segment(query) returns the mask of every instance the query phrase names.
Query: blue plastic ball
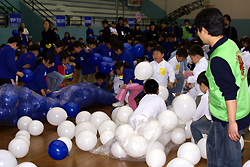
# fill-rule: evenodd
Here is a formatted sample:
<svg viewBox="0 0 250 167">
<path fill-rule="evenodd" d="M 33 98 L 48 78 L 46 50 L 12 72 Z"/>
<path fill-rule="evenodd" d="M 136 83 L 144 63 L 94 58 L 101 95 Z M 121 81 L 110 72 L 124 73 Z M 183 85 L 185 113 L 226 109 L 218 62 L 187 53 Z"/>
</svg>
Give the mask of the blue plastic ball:
<svg viewBox="0 0 250 167">
<path fill-rule="evenodd" d="M 5 108 L 10 108 L 14 106 L 16 106 L 17 102 L 18 102 L 18 98 L 16 93 L 13 91 L 7 91 L 3 92 L 0 98 L 0 102 L 2 107 Z"/>
<path fill-rule="evenodd" d="M 109 74 L 111 71 L 109 64 L 106 62 L 102 62 L 98 67 L 99 71 L 103 74 Z"/>
<path fill-rule="evenodd" d="M 9 115 L 9 111 L 8 110 L 4 108 L 0 108 L 0 121 L 4 121 L 8 119 Z"/>
<path fill-rule="evenodd" d="M 102 60 L 103 62 L 103 57 L 98 53 L 94 53 L 94 55 L 87 60 L 92 64 L 92 65 L 97 66 L 100 64 L 101 64 Z"/>
<path fill-rule="evenodd" d="M 46 112 L 47 110 L 46 111 L 47 102 L 46 98 L 40 95 L 35 95 L 34 97 L 33 95 L 32 104 L 34 112 Z"/>
<path fill-rule="evenodd" d="M 31 117 L 33 113 L 33 108 L 31 104 L 29 103 L 19 103 L 19 105 L 17 107 L 17 114 L 19 118 L 23 116 L 27 116 Z"/>
<path fill-rule="evenodd" d="M 79 105 L 73 102 L 69 102 L 63 105 L 63 109 L 66 111 L 69 118 L 75 118 L 80 111 L 80 109 Z"/>
<path fill-rule="evenodd" d="M 26 69 L 21 72 L 25 75 L 24 76 L 20 78 L 22 82 L 27 83 L 31 83 L 34 79 L 34 74 L 31 70 L 27 69 Z"/>
<path fill-rule="evenodd" d="M 19 103 L 30 102 L 31 102 L 33 97 L 32 92 L 29 88 L 25 87 L 21 87 L 17 90 L 17 94 L 19 102 Z"/>
<path fill-rule="evenodd" d="M 12 35 L 15 36 L 19 36 L 19 31 L 16 29 L 12 31 Z"/>
<path fill-rule="evenodd" d="M 139 58 L 143 56 L 144 54 L 144 49 L 143 45 L 139 44 L 138 44 L 134 46 L 133 45 L 132 51 L 134 55 L 135 58 Z"/>
<path fill-rule="evenodd" d="M 51 142 L 48 147 L 48 153 L 51 158 L 55 160 L 61 160 L 67 157 L 68 153 L 68 149 L 66 144 L 63 141 L 59 140 L 55 140 Z"/>
<path fill-rule="evenodd" d="M 112 63 L 113 63 L 113 62 L 112 58 L 105 56 L 103 58 L 103 62 Z"/>
<path fill-rule="evenodd" d="M 47 103 L 46 109 L 46 113 L 47 112 L 51 109 L 55 107 L 61 107 L 61 106 L 58 100 L 53 99 L 49 99 Z"/>
</svg>

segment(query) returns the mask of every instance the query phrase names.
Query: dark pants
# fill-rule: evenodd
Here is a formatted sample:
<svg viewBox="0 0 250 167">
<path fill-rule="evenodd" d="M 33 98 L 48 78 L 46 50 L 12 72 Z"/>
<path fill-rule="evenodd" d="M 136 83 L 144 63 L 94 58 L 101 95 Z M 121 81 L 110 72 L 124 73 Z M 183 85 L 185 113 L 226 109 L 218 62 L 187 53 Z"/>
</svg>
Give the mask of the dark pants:
<svg viewBox="0 0 250 167">
<path fill-rule="evenodd" d="M 5 84 L 12 84 L 11 79 L 5 78 L 0 78 L 0 86 L 4 85 Z"/>
<path fill-rule="evenodd" d="M 209 132 L 212 124 L 213 123 L 209 120 L 200 120 L 192 122 L 191 127 L 190 125 L 191 129 L 192 135 L 196 144 L 197 144 L 199 140 L 203 138 L 202 134 L 207 134 L 207 136 Z"/>
</svg>

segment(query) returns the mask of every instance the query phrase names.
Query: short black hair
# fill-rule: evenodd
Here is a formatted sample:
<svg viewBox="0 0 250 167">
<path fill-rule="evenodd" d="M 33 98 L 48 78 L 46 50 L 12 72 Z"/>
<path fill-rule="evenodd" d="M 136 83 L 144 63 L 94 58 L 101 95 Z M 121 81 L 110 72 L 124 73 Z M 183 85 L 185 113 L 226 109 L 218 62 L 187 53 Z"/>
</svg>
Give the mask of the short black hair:
<svg viewBox="0 0 250 167">
<path fill-rule="evenodd" d="M 108 24 L 108 21 L 107 20 L 103 20 L 102 23 L 103 24 Z"/>
<path fill-rule="evenodd" d="M 189 50 L 189 55 L 196 56 L 194 55 L 198 55 L 204 57 L 204 52 L 200 45 L 193 45 Z"/>
<path fill-rule="evenodd" d="M 128 20 L 126 19 L 124 19 L 123 22 L 126 21 L 124 22 L 128 22 Z"/>
<path fill-rule="evenodd" d="M 202 83 L 209 88 L 209 83 L 207 78 L 205 74 L 207 72 L 205 71 L 202 72 L 198 75 L 197 82 L 200 86 Z"/>
<path fill-rule="evenodd" d="M 123 40 L 124 43 L 127 43 L 129 39 L 130 40 L 133 40 L 133 36 L 130 34 L 129 34 L 125 36 Z"/>
<path fill-rule="evenodd" d="M 20 27 L 18 29 L 19 32 L 23 32 L 24 30 L 24 28 Z"/>
<path fill-rule="evenodd" d="M 47 53 L 43 56 L 43 59 L 47 62 L 49 59 L 49 62 L 47 63 L 51 64 L 53 63 L 53 56 L 51 54 Z"/>
<path fill-rule="evenodd" d="M 196 24 L 198 29 L 201 33 L 202 29 L 203 26 L 208 32 L 211 36 L 219 36 L 224 34 L 225 27 L 224 22 L 224 18 L 220 10 L 216 8 L 207 8 L 205 9 L 204 9 L 200 12 L 197 15 L 195 19 L 195 24 Z"/>
<path fill-rule="evenodd" d="M 158 43 L 154 40 L 152 41 L 148 41 L 146 44 L 146 46 L 153 47 L 153 48 L 157 46 Z"/>
<path fill-rule="evenodd" d="M 186 48 L 179 48 L 176 53 L 177 56 L 178 54 L 178 57 L 182 57 L 187 58 L 188 56 L 188 54 Z"/>
<path fill-rule="evenodd" d="M 190 23 L 190 22 L 187 18 L 186 20 L 185 18 L 184 23 L 186 22 Z"/>
<path fill-rule="evenodd" d="M 156 46 L 153 48 L 153 52 L 156 51 L 162 52 L 160 53 L 163 54 L 165 53 L 165 51 L 164 47 L 160 46 Z"/>
<path fill-rule="evenodd" d="M 59 31 L 58 30 L 57 28 L 53 28 L 53 32 L 55 30 Z"/>
<path fill-rule="evenodd" d="M 83 40 L 83 38 L 79 38 L 79 40 Z"/>
<path fill-rule="evenodd" d="M 87 26 L 91 26 L 91 24 L 87 24 Z"/>
<path fill-rule="evenodd" d="M 123 17 L 120 17 L 119 16 L 118 21 L 123 20 Z"/>
<path fill-rule="evenodd" d="M 88 44 L 97 44 L 97 41 L 93 38 L 89 39 L 88 40 Z"/>
<path fill-rule="evenodd" d="M 102 30 L 100 30 L 99 33 L 104 31 Z"/>
<path fill-rule="evenodd" d="M 231 21 L 231 19 L 230 15 L 226 14 L 225 13 L 224 18 L 226 17 L 230 24 Z"/>
<path fill-rule="evenodd" d="M 130 63 L 126 62 L 117 61 L 114 66 L 113 69 L 116 70 L 120 70 L 121 67 L 128 68 L 129 68 L 129 64 Z"/>
<path fill-rule="evenodd" d="M 176 37 L 175 33 L 171 32 L 172 33 L 167 33 L 169 38 L 176 38 Z"/>
<path fill-rule="evenodd" d="M 180 44 L 180 47 L 184 47 L 189 50 L 191 46 L 191 44 L 189 40 L 187 39 L 183 39 Z"/>
<path fill-rule="evenodd" d="M 96 72 L 95 77 L 95 79 L 101 79 L 105 80 L 106 76 L 107 75 L 100 73 L 102 72 L 97 71 L 99 72 Z"/>
<path fill-rule="evenodd" d="M 65 60 L 71 56 L 66 52 L 61 52 L 60 55 L 60 59 L 59 59 L 62 63 L 63 58 Z"/>
<path fill-rule="evenodd" d="M 144 36 L 139 36 L 138 39 L 139 43 L 141 43 L 145 44 L 146 39 L 145 38 Z"/>
<path fill-rule="evenodd" d="M 40 52 L 40 46 L 38 44 L 35 44 L 31 45 L 29 50 L 32 51 L 36 51 Z"/>
<path fill-rule="evenodd" d="M 72 48 L 75 48 L 82 47 L 82 43 L 79 41 L 75 41 L 74 43 L 73 41 Z"/>
<path fill-rule="evenodd" d="M 75 40 L 75 37 L 73 35 L 71 38 L 70 36 L 70 41 L 71 39 Z"/>
<path fill-rule="evenodd" d="M 7 42 L 7 43 L 11 43 L 9 44 L 17 42 L 16 43 L 18 44 L 16 45 L 20 47 L 21 45 L 21 39 L 19 37 L 15 36 L 11 37 L 10 37 Z"/>
<path fill-rule="evenodd" d="M 119 48 L 122 52 L 125 48 L 123 42 L 119 41 L 116 41 L 116 42 L 112 44 L 112 49 L 116 51 L 118 51 Z"/>
<path fill-rule="evenodd" d="M 144 83 L 144 87 L 143 87 L 147 95 L 148 94 L 156 94 L 159 88 L 159 84 L 153 79 L 149 79 Z"/>
</svg>

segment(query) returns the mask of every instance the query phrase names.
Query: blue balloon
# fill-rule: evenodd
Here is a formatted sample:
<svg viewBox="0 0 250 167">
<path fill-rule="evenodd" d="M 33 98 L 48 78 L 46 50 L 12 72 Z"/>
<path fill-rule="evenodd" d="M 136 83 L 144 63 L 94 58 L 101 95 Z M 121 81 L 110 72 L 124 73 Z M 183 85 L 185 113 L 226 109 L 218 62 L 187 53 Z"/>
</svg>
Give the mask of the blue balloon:
<svg viewBox="0 0 250 167">
<path fill-rule="evenodd" d="M 17 114 L 19 118 L 23 116 L 27 116 L 31 117 L 33 113 L 33 108 L 31 104 L 29 103 L 19 103 L 19 105 L 17 107 Z"/>
<path fill-rule="evenodd" d="M 131 45 L 128 43 L 124 43 L 124 46 L 127 50 L 132 49 Z"/>
<path fill-rule="evenodd" d="M 100 104 L 104 102 L 106 97 L 106 95 L 103 89 L 99 88 L 97 90 L 99 94 L 99 99 L 96 103 L 96 104 Z"/>
<path fill-rule="evenodd" d="M 98 67 L 99 71 L 103 74 L 109 74 L 111 71 L 109 64 L 106 62 L 102 62 Z"/>
<path fill-rule="evenodd" d="M 67 68 L 67 71 L 65 68 L 65 75 L 69 75 L 75 72 L 74 71 L 74 70 L 72 66 L 68 64 L 65 64 Z M 67 79 L 67 80 L 72 81 L 73 79 L 73 75 L 72 78 Z"/>
<path fill-rule="evenodd" d="M 98 90 L 95 88 L 89 88 L 89 89 L 91 92 L 92 97 L 92 101 L 93 105 L 96 101 L 98 101 L 100 97 Z"/>
<path fill-rule="evenodd" d="M 69 102 L 63 105 L 63 109 L 66 111 L 69 118 L 75 118 L 80 111 L 80 109 L 79 105 L 73 102 Z"/>
<path fill-rule="evenodd" d="M 68 153 L 68 149 L 66 144 L 63 141 L 59 140 L 55 140 L 51 142 L 48 147 L 48 153 L 51 158 L 55 160 L 61 160 L 67 157 Z"/>
<path fill-rule="evenodd" d="M 4 108 L 0 108 L 0 121 L 4 121 L 8 119 L 7 118 L 9 117 L 9 111 L 8 110 Z"/>
<path fill-rule="evenodd" d="M 103 62 L 112 63 L 113 63 L 113 62 L 112 58 L 105 56 L 103 58 Z"/>
<path fill-rule="evenodd" d="M 81 109 L 83 107 L 84 99 L 85 98 L 78 97 L 76 99 L 75 97 L 75 102 Z"/>
<path fill-rule="evenodd" d="M 25 87 L 21 87 L 17 90 L 17 94 L 19 102 L 19 103 L 30 102 L 32 102 L 32 97 L 33 99 L 32 92 L 29 88 Z"/>
<path fill-rule="evenodd" d="M 90 105 L 92 102 L 92 95 L 91 91 L 87 89 L 83 89 L 82 92 L 83 90 L 83 97 L 82 98 L 84 99 L 83 104 L 83 108 L 87 108 L 89 105 L 90 107 Z"/>
<path fill-rule="evenodd" d="M 143 56 L 144 54 L 144 49 L 143 45 L 139 44 L 138 44 L 134 46 L 133 45 L 132 51 L 134 55 L 135 58 L 139 58 Z"/>
<path fill-rule="evenodd" d="M 16 93 L 15 92 L 10 90 L 8 91 L 5 90 L 2 94 L 0 98 L 0 102 L 2 107 L 5 108 L 10 108 L 14 106 L 16 106 L 17 102 L 18 102 L 18 98 Z"/>
<path fill-rule="evenodd" d="M 25 75 L 24 76 L 20 78 L 22 82 L 27 83 L 31 83 L 34 79 L 34 74 L 31 70 L 27 69 L 26 69 L 21 72 Z"/>
<path fill-rule="evenodd" d="M 51 99 L 49 100 L 48 100 L 46 108 L 46 111 L 44 112 L 47 112 L 51 109 L 55 107 L 61 107 L 60 103 L 57 101 L 59 100 Z"/>
<path fill-rule="evenodd" d="M 12 31 L 12 35 L 15 36 L 19 36 L 19 31 L 16 29 Z"/>
<path fill-rule="evenodd" d="M 15 117 L 13 117 L 9 120 L 8 125 L 11 126 L 17 126 L 18 118 L 16 115 Z"/>
<path fill-rule="evenodd" d="M 43 120 L 39 117 L 42 117 L 40 115 L 42 114 L 39 112 L 34 112 L 31 117 L 33 121 L 34 120 Z"/>
<path fill-rule="evenodd" d="M 47 119 L 46 115 L 47 117 L 47 112 L 41 112 L 39 118 L 40 116 L 39 120 L 46 120 Z"/>
<path fill-rule="evenodd" d="M 103 57 L 98 53 L 93 53 L 95 54 L 88 59 L 88 60 L 92 65 L 96 66 L 100 65 L 103 60 Z"/>
<path fill-rule="evenodd" d="M 60 100 L 64 100 L 68 102 L 73 102 L 75 98 L 75 97 L 73 93 L 69 91 L 66 91 L 62 93 L 60 97 Z"/>
<path fill-rule="evenodd" d="M 40 95 L 35 95 L 34 97 L 33 95 L 32 104 L 34 112 L 34 113 L 39 112 L 39 113 L 42 112 L 46 112 L 47 102 L 46 98 Z"/>
</svg>

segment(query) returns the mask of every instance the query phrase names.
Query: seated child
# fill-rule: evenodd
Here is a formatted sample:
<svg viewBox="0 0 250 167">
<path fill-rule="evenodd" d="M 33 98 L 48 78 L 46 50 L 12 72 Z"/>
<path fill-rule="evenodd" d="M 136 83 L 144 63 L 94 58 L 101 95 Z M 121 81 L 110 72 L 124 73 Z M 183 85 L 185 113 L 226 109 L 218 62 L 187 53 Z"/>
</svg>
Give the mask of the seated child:
<svg viewBox="0 0 250 167">
<path fill-rule="evenodd" d="M 132 114 L 129 120 L 129 124 L 135 129 L 136 128 L 134 123 L 139 122 L 137 121 L 142 121 L 146 122 L 150 116 L 151 117 L 157 118 L 155 117 L 160 114 L 163 111 L 167 109 L 166 105 L 163 99 L 159 96 L 158 97 L 159 89 L 159 85 L 154 79 L 150 79 L 146 81 L 143 88 L 146 95 L 141 99 L 137 108 Z"/>
<path fill-rule="evenodd" d="M 106 77 L 106 75 L 101 73 L 101 72 L 98 71 L 95 75 L 96 83 L 93 84 L 99 88 L 101 88 L 105 90 L 106 82 L 104 81 Z"/>
<path fill-rule="evenodd" d="M 46 83 L 46 78 L 47 72 L 46 74 L 47 69 L 54 65 L 53 60 L 53 56 L 51 54 L 47 53 L 46 53 L 43 58 L 38 60 L 39 64 L 37 68 L 35 70 L 34 75 L 34 79 L 31 83 L 24 85 L 27 87 L 37 93 L 41 95 L 46 96 L 46 93 L 50 93 L 51 92 L 48 88 L 47 81 Z"/>
<path fill-rule="evenodd" d="M 211 126 L 212 124 L 211 119 L 211 115 L 209 111 L 209 96 L 208 98 L 209 92 L 209 83 L 206 76 L 205 75 L 205 71 L 200 73 L 197 79 L 197 83 L 199 84 L 200 88 L 200 89 L 204 94 L 201 98 L 201 100 L 198 107 L 197 107 L 195 115 L 193 117 L 193 121 L 190 127 L 191 127 L 191 129 L 192 135 L 196 144 L 197 144 L 199 140 L 203 138 L 202 134 L 208 134 Z"/>
</svg>

